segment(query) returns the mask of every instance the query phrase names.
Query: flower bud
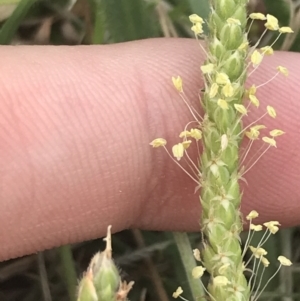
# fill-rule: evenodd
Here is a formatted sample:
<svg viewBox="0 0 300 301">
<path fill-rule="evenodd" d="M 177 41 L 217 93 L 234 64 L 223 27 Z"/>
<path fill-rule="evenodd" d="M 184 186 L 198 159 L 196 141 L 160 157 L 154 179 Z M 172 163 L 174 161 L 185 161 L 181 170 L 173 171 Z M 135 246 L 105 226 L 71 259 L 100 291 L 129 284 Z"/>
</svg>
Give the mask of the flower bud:
<svg viewBox="0 0 300 301">
<path fill-rule="evenodd" d="M 133 286 L 133 282 L 128 283 L 124 282 L 122 284 L 118 270 L 112 258 L 111 233 L 110 231 L 111 227 L 110 225 L 107 230 L 106 243 L 106 248 L 103 252 L 99 252 L 95 254 L 91 261 L 87 271 L 80 283 L 78 293 L 78 297 L 77 301 L 107 301 L 126 300 L 126 297 L 129 291 Z"/>
<path fill-rule="evenodd" d="M 242 44 L 243 40 L 243 35 L 242 30 L 240 25 L 236 24 L 230 24 L 226 23 L 223 27 L 220 33 L 220 40 L 227 50 L 232 50 L 236 49 Z"/>
</svg>

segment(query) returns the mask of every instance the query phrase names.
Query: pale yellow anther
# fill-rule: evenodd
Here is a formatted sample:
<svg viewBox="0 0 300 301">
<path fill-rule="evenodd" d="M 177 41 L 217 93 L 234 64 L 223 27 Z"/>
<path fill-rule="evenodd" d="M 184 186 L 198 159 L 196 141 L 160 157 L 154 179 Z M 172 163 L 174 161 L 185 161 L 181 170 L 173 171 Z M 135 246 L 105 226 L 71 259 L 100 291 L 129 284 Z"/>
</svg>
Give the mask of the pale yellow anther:
<svg viewBox="0 0 300 301">
<path fill-rule="evenodd" d="M 276 140 L 274 138 L 266 137 L 266 136 L 262 138 L 263 141 L 271 146 L 276 147 Z"/>
<path fill-rule="evenodd" d="M 240 20 L 233 18 L 229 18 L 226 20 L 227 24 L 232 25 L 241 25 L 241 24 Z"/>
<path fill-rule="evenodd" d="M 190 136 L 196 140 L 197 141 L 201 139 L 202 139 L 202 131 L 198 129 L 191 129 L 190 132 Z"/>
<path fill-rule="evenodd" d="M 187 141 L 183 141 L 182 144 L 185 150 L 189 148 L 189 147 L 192 142 L 191 140 L 185 140 Z"/>
<path fill-rule="evenodd" d="M 277 233 L 279 229 L 280 223 L 277 221 L 270 221 L 263 224 L 272 234 L 273 234 Z"/>
<path fill-rule="evenodd" d="M 273 137 L 277 137 L 282 135 L 286 133 L 285 132 L 281 130 L 277 129 L 275 129 L 269 132 L 269 134 Z"/>
<path fill-rule="evenodd" d="M 250 19 L 255 20 L 265 20 L 267 19 L 265 15 L 261 13 L 252 13 L 249 15 Z"/>
<path fill-rule="evenodd" d="M 262 228 L 263 230 L 262 225 L 260 225 L 250 224 L 250 230 L 252 230 L 256 232 L 258 232 L 262 230 Z"/>
<path fill-rule="evenodd" d="M 267 112 L 269 115 L 270 116 L 273 118 L 275 118 L 277 114 L 276 113 L 275 109 L 271 106 L 267 106 Z"/>
<path fill-rule="evenodd" d="M 193 14 L 189 16 L 189 18 L 190 22 L 194 23 L 198 23 L 202 24 L 205 23 L 203 19 L 198 15 L 197 14 Z"/>
<path fill-rule="evenodd" d="M 183 92 L 183 85 L 182 80 L 180 76 L 176 76 L 178 77 L 172 77 L 172 80 L 173 84 L 177 91 L 182 92 Z"/>
<path fill-rule="evenodd" d="M 289 27 L 280 27 L 279 30 L 280 33 L 294 33 L 294 31 Z"/>
<path fill-rule="evenodd" d="M 265 55 L 272 55 L 274 52 L 273 48 L 270 46 L 267 46 L 260 48 L 261 52 Z"/>
<path fill-rule="evenodd" d="M 182 131 L 179 135 L 180 138 L 184 138 L 192 136 L 191 135 L 190 131 L 184 130 L 186 131 Z"/>
<path fill-rule="evenodd" d="M 264 24 L 266 28 L 273 31 L 277 31 L 279 29 L 278 20 L 277 18 L 272 15 L 268 14 L 267 15 L 267 22 Z"/>
<path fill-rule="evenodd" d="M 247 115 L 247 111 L 248 112 L 245 106 L 240 104 L 234 104 L 235 109 L 240 113 L 243 115 Z"/>
<path fill-rule="evenodd" d="M 172 297 L 174 298 L 178 298 L 183 292 L 182 288 L 180 286 L 175 290 L 177 291 L 173 292 Z"/>
<path fill-rule="evenodd" d="M 229 78 L 227 74 L 220 72 L 222 73 L 217 73 L 216 79 L 216 83 L 220 85 L 224 85 L 229 82 L 230 82 Z"/>
<path fill-rule="evenodd" d="M 251 61 L 254 67 L 259 65 L 261 62 L 263 58 L 263 55 L 257 50 L 256 50 L 252 53 L 251 57 Z"/>
<path fill-rule="evenodd" d="M 234 89 L 231 83 L 229 82 L 225 84 L 222 89 L 222 92 L 225 97 L 229 97 L 233 96 L 234 92 Z"/>
<path fill-rule="evenodd" d="M 229 266 L 230 266 L 230 263 L 226 263 L 224 264 L 220 267 L 218 271 L 220 275 L 221 274 L 222 275 L 223 274 L 227 271 Z"/>
<path fill-rule="evenodd" d="M 215 68 L 215 65 L 211 63 L 208 63 L 210 64 L 200 66 L 200 68 L 203 74 L 209 74 L 213 72 Z"/>
<path fill-rule="evenodd" d="M 259 258 L 263 256 L 267 255 L 267 251 L 264 249 L 260 247 L 258 248 L 251 246 L 249 246 L 250 249 L 253 254 L 256 258 Z"/>
<path fill-rule="evenodd" d="M 259 103 L 260 105 L 259 101 L 255 95 L 251 94 L 250 93 L 249 98 L 251 102 L 255 107 L 259 107 Z"/>
<path fill-rule="evenodd" d="M 288 76 L 288 69 L 287 68 L 282 66 L 278 66 L 276 69 L 281 73 L 286 76 Z"/>
<path fill-rule="evenodd" d="M 230 282 L 227 277 L 223 276 L 217 276 L 213 278 L 213 285 L 216 286 L 225 286 L 229 284 L 230 284 Z"/>
<path fill-rule="evenodd" d="M 257 89 L 255 85 L 254 84 L 249 88 L 248 93 L 250 95 L 254 95 L 255 94 Z"/>
<path fill-rule="evenodd" d="M 249 43 L 247 42 L 243 42 L 238 48 L 238 50 L 247 50 L 249 45 Z"/>
<path fill-rule="evenodd" d="M 225 134 L 224 133 L 221 137 L 221 150 L 223 151 L 227 148 L 228 144 L 228 136 Z"/>
<path fill-rule="evenodd" d="M 185 148 L 184 147 L 182 143 L 179 143 L 177 144 L 172 147 L 172 151 L 173 155 L 178 161 L 183 157 Z"/>
<path fill-rule="evenodd" d="M 268 267 L 270 263 L 266 257 L 262 256 L 260 259 L 260 260 L 264 266 L 264 267 Z"/>
<path fill-rule="evenodd" d="M 222 99 L 218 99 L 217 103 L 219 107 L 220 107 L 225 110 L 227 110 L 229 107 L 227 102 L 225 101 L 227 100 Z"/>
<path fill-rule="evenodd" d="M 153 140 L 150 144 L 153 148 L 157 148 L 163 146 L 164 146 L 168 143 L 167 142 L 165 139 L 161 138 L 157 138 Z"/>
<path fill-rule="evenodd" d="M 201 278 L 203 276 L 204 272 L 207 269 L 201 266 L 196 266 L 198 267 L 194 267 L 192 271 L 192 277 L 196 279 Z"/>
<path fill-rule="evenodd" d="M 259 214 L 257 211 L 253 210 L 246 216 L 247 221 L 248 220 L 251 220 L 256 218 L 260 215 Z"/>
<path fill-rule="evenodd" d="M 194 257 L 197 261 L 201 261 L 201 257 L 200 250 L 198 249 L 194 249 L 193 252 Z"/>
<path fill-rule="evenodd" d="M 279 261 L 281 265 L 286 266 L 291 266 L 292 264 L 292 263 L 289 259 L 284 256 L 280 256 L 278 257 L 278 261 Z"/>
<path fill-rule="evenodd" d="M 210 90 L 209 91 L 209 96 L 210 98 L 214 98 L 218 92 L 219 87 L 217 83 L 213 83 L 211 86 Z"/>
<path fill-rule="evenodd" d="M 201 23 L 195 23 L 191 28 L 191 29 L 196 35 L 204 33 L 203 32 L 203 28 Z"/>
</svg>

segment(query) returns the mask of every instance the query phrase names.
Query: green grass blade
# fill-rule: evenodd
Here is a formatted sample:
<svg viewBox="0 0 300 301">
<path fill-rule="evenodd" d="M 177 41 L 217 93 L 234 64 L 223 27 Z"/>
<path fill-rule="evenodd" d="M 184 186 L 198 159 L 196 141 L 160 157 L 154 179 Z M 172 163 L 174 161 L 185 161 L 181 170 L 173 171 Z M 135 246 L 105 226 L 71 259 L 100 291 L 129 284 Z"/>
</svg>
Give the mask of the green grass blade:
<svg viewBox="0 0 300 301">
<path fill-rule="evenodd" d="M 15 34 L 21 22 L 25 17 L 28 11 L 31 7 L 37 0 L 21 0 L 16 8 L 12 14 L 6 21 L 3 25 L 0 31 L 0 44 L 2 45 L 6 45 L 11 43 L 11 41 Z"/>
</svg>

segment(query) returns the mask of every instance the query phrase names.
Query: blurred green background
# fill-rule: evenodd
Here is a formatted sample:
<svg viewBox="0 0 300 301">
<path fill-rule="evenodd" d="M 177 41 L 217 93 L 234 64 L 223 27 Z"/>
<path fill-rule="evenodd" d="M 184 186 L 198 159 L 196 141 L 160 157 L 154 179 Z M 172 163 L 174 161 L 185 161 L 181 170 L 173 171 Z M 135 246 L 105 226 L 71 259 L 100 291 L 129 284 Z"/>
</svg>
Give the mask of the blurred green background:
<svg viewBox="0 0 300 301">
<path fill-rule="evenodd" d="M 23 0 L 0 0 L 0 44 L 27 45 L 54 45 L 107 44 L 156 37 L 188 37 L 193 38 L 188 17 L 191 13 L 196 13 L 206 19 L 209 9 L 208 0 Z M 75 301 L 77 280 L 82 274 L 95 252 L 105 247 L 101 238 L 97 240 L 71 245 L 0 263 L 0 301 L 29 301 L 44 300 Z M 150 232 L 135 230 L 127 230 L 113 236 L 114 257 L 124 279 L 135 281 L 135 287 L 128 297 L 133 301 L 166 301 L 172 299 L 172 293 L 179 285 L 183 287 L 186 299 L 191 300 L 186 278 L 172 234 L 164 232 Z M 295 263 L 291 268 L 281 270 L 277 277 L 268 285 L 267 289 L 260 299 L 269 300 L 300 300 L 300 232 L 298 228 L 281 230 L 267 242 L 268 258 L 271 262 L 276 262 L 276 258 L 283 253 Z M 295 31 L 295 35 L 288 35 L 286 39 L 282 38 L 276 45 L 276 49 L 300 52 L 299 30 L 300 16 L 300 0 L 249 0 L 249 12 L 258 11 L 275 15 L 279 20 L 281 25 L 290 25 Z M 264 29 L 263 24 L 257 22 L 251 28 L 249 35 L 252 43 L 257 41 Z M 192 246 L 196 248 L 200 243 L 200 234 L 189 234 Z M 267 34 L 261 41 L 262 46 L 269 44 L 275 36 Z M 269 266 L 263 281 L 271 277 L 276 267 Z"/>
</svg>

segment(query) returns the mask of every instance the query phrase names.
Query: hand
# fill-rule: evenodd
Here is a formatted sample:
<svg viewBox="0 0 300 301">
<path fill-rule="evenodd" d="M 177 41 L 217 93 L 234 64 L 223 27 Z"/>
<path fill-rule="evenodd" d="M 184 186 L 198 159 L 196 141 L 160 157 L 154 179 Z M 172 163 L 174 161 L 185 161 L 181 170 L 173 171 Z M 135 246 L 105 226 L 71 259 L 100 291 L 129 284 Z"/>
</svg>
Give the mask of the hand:
<svg viewBox="0 0 300 301">
<path fill-rule="evenodd" d="M 203 59 L 202 51 L 194 40 L 182 39 L 155 39 L 108 46 L 67 47 L 0 47 L 1 72 L 0 131 L 1 145 L 0 162 L 0 230 L 0 260 L 23 255 L 63 244 L 76 242 L 103 236 L 109 223 L 113 225 L 113 231 L 134 227 L 156 230 L 176 230 L 199 231 L 200 206 L 194 183 L 172 162 L 163 149 L 153 149 L 148 145 L 154 138 L 163 137 L 167 139 L 169 147 L 178 141 L 178 134 L 192 117 L 172 85 L 171 76 L 179 75 L 183 78 L 185 91 L 196 107 L 199 107 L 198 92 L 203 87 L 199 66 Z M 275 120 L 266 116 L 262 121 L 270 130 L 276 128 L 284 130 L 286 134 L 278 139 L 278 149 L 273 148 L 245 175 L 248 183 L 244 188 L 243 212 L 248 213 L 252 208 L 260 212 L 259 222 L 278 219 L 285 227 L 299 223 L 300 209 L 300 175 L 298 168 L 300 161 L 299 149 L 300 143 L 300 100 L 298 85 L 300 81 L 300 55 L 282 52 L 266 58 L 263 64 L 251 77 L 249 83 L 261 84 L 273 76 L 277 65 L 285 65 L 290 71 L 290 77 L 280 76 L 259 90 L 260 109 L 251 109 L 248 120 L 255 121 L 265 110 L 266 105 L 275 106 L 278 116 Z M 262 141 L 257 141 L 252 154 L 261 146 Z"/>
</svg>

